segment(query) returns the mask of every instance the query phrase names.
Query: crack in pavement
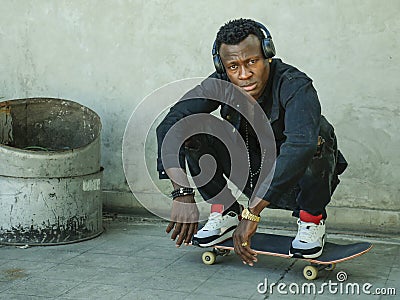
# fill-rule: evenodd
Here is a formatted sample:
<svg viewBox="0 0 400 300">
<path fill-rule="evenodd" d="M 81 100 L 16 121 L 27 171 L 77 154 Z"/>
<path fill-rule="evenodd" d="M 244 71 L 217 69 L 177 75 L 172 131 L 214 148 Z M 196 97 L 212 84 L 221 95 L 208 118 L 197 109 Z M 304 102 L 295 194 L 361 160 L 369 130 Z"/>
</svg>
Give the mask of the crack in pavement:
<svg viewBox="0 0 400 300">
<path fill-rule="evenodd" d="M 275 282 L 272 284 L 271 282 L 271 286 L 277 286 L 293 268 L 297 261 L 298 260 L 294 260 L 281 274 L 279 279 Z M 270 290 L 269 292 L 268 290 L 264 298 L 265 299 L 269 299 L 270 294 Z"/>
</svg>

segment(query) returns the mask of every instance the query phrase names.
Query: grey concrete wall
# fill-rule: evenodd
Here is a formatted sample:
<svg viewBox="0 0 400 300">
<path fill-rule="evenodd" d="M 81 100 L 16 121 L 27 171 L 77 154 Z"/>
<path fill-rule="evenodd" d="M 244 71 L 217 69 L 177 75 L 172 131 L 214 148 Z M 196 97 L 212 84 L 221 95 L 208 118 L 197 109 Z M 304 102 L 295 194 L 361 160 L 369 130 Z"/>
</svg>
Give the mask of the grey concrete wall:
<svg viewBox="0 0 400 300">
<path fill-rule="evenodd" d="M 105 168 L 103 190 L 108 191 L 105 202 L 108 207 L 134 208 L 136 202 L 129 194 L 122 167 L 121 146 L 125 126 L 134 108 L 145 96 L 166 83 L 187 77 L 206 76 L 213 71 L 210 51 L 217 29 L 230 18 L 249 17 L 264 23 L 271 31 L 277 50 L 277 56 L 297 66 L 313 78 L 321 100 L 323 112 L 336 127 L 340 147 L 350 163 L 331 204 L 331 221 L 339 227 L 350 228 L 361 224 L 371 229 L 386 230 L 383 226 L 390 226 L 395 232 L 400 225 L 399 214 L 400 209 L 399 192 L 400 158 L 397 152 L 400 145 L 399 131 L 400 23 L 400 0 L 282 1 L 142 1 L 15 1 L 1 0 L 0 37 L 0 97 L 7 99 L 44 96 L 70 99 L 94 109 L 103 121 L 102 144 L 102 163 Z M 146 192 L 145 184 L 139 180 L 144 170 L 137 170 L 137 182 L 134 186 L 135 192 Z M 274 211 L 271 216 L 280 216 Z"/>
</svg>

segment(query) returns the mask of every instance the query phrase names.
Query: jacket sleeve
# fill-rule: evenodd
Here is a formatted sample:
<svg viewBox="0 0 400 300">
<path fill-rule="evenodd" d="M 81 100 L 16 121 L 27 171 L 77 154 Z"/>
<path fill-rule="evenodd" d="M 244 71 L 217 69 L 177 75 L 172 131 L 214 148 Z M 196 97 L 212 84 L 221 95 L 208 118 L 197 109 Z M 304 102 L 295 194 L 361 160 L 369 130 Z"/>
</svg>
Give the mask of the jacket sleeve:
<svg viewBox="0 0 400 300">
<path fill-rule="evenodd" d="M 167 179 L 168 177 L 165 171 L 165 161 L 164 164 L 161 155 L 161 149 L 166 135 L 173 125 L 188 116 L 200 113 L 210 113 L 218 108 L 219 102 L 208 98 L 209 94 L 213 92 L 208 90 L 209 86 L 203 82 L 189 91 L 170 109 L 168 113 L 158 126 L 156 130 L 158 148 L 157 169 L 160 179 Z M 177 154 L 172 149 L 164 148 L 163 158 L 169 162 L 175 160 L 170 158 L 176 157 Z M 183 148 L 181 146 L 178 156 L 179 165 L 167 166 L 168 167 L 178 167 L 185 168 Z M 174 136 L 168 136 L 176 140 L 177 143 L 181 143 L 184 132 L 179 132 L 175 132 Z M 215 78 L 215 74 L 211 74 L 208 78 Z M 174 144 L 173 140 L 172 144 Z"/>
<path fill-rule="evenodd" d="M 275 170 L 272 179 L 264 181 L 257 192 L 257 196 L 272 203 L 276 203 L 282 194 L 286 192 L 296 184 L 304 174 L 308 165 L 316 152 L 320 124 L 321 110 L 317 93 L 312 84 L 311 78 L 290 78 L 281 85 L 279 97 L 284 113 L 284 131 L 283 133 L 286 138 L 280 148 L 275 163 Z"/>
</svg>

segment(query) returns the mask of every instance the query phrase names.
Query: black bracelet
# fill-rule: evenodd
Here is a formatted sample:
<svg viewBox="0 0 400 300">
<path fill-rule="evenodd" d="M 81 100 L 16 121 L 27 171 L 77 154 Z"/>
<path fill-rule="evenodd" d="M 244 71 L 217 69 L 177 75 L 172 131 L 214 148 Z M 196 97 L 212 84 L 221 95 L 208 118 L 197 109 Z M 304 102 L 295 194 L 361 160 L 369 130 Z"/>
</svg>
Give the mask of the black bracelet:
<svg viewBox="0 0 400 300">
<path fill-rule="evenodd" d="M 174 199 L 181 196 L 192 195 L 196 194 L 195 193 L 193 188 L 181 187 L 171 192 L 171 196 L 173 200 Z"/>
</svg>

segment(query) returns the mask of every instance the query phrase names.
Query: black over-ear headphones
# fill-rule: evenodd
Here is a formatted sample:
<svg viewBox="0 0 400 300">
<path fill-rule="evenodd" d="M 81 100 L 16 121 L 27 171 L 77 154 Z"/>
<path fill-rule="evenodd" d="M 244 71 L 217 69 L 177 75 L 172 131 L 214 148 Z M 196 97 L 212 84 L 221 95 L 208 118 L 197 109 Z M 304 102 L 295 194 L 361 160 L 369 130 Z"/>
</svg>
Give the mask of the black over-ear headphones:
<svg viewBox="0 0 400 300">
<path fill-rule="evenodd" d="M 276 53 L 273 41 L 272 42 L 272 37 L 270 33 L 266 27 L 262 24 L 258 22 L 255 23 L 264 31 L 265 37 L 261 42 L 261 46 L 264 56 L 268 59 L 273 57 Z M 225 74 L 225 69 L 223 65 L 222 61 L 217 48 L 216 41 L 214 41 L 212 51 L 213 60 L 216 71 L 219 75 L 221 75 Z"/>
</svg>

